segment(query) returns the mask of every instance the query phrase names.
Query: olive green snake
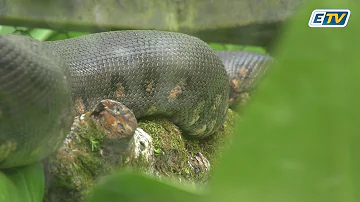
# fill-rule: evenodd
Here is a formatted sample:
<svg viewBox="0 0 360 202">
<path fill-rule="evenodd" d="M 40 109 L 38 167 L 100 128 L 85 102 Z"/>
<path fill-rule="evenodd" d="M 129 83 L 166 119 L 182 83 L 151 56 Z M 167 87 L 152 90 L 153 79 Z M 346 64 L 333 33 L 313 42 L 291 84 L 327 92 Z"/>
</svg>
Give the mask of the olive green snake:
<svg viewBox="0 0 360 202">
<path fill-rule="evenodd" d="M 166 117 L 181 129 L 185 135 L 197 138 L 204 138 L 214 133 L 224 122 L 229 104 L 229 95 L 249 91 L 266 70 L 267 62 L 271 60 L 269 56 L 257 53 L 222 51 L 215 52 L 209 45 L 197 38 L 181 33 L 157 31 L 135 30 L 131 31 L 118 31 L 98 33 L 64 40 L 43 42 L 20 35 L 8 35 L 0 36 L 0 169 L 26 165 L 45 158 L 59 147 L 70 130 L 75 114 L 91 108 L 103 99 L 112 99 L 120 102 L 132 110 L 136 117 L 159 116 Z M 81 110 L 74 110 L 78 101 L 85 107 Z"/>
</svg>

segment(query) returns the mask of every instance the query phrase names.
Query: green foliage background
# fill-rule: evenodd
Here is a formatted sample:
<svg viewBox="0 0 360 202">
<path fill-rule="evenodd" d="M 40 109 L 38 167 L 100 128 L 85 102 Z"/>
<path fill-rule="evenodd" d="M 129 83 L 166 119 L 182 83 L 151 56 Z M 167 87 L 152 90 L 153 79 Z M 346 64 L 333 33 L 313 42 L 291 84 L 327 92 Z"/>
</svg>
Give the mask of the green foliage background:
<svg viewBox="0 0 360 202">
<path fill-rule="evenodd" d="M 278 60 L 276 65 L 272 67 L 266 79 L 261 83 L 253 100 L 243 112 L 243 121 L 239 120 L 237 130 L 231 145 L 224 153 L 223 158 L 215 173 L 209 189 L 201 191 L 125 171 L 106 177 L 98 184 L 90 201 L 94 202 L 109 201 L 184 201 L 229 202 L 233 201 L 256 202 L 264 201 L 289 202 L 326 202 L 339 201 L 354 202 L 359 200 L 359 175 L 357 171 L 360 163 L 357 159 L 359 136 L 360 108 L 358 104 L 360 97 L 358 91 L 360 71 L 356 48 L 360 46 L 360 41 L 355 39 L 359 36 L 360 27 L 359 8 L 355 1 L 327 0 L 309 1 L 283 30 L 284 34 L 279 42 L 275 56 Z M 0 201 L 31 201 L 38 202 L 43 190 L 43 174 L 38 172 L 41 168 L 38 164 L 14 170 L 13 174 L 0 173 Z M 308 28 L 307 23 L 314 8 L 349 8 L 352 12 L 348 26 L 342 29 L 333 28 L 321 29 Z M 49 33 L 43 35 L 44 39 L 57 39 L 49 29 Z"/>
<path fill-rule="evenodd" d="M 62 33 L 62 32 L 46 29 L 41 29 L 37 28 L 31 29 L 24 27 L 2 26 L 0 26 L 0 34 L 14 34 L 12 33 L 26 35 L 39 40 L 46 41 L 61 40 L 75 37 L 89 34 L 91 33 L 85 32 L 78 32 L 74 31 L 66 32 Z M 245 46 L 229 44 L 209 43 L 209 44 L 213 49 L 218 50 L 240 50 L 265 53 L 266 51 L 262 47 L 250 46 Z"/>
</svg>

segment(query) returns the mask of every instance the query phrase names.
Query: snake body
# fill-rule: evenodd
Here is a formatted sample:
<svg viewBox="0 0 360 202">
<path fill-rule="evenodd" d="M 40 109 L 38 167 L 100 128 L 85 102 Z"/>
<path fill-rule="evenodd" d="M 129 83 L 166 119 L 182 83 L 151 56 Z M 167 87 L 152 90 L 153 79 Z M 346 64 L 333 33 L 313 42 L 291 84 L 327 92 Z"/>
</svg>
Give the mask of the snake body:
<svg viewBox="0 0 360 202">
<path fill-rule="evenodd" d="M 75 114 L 83 113 L 103 99 L 112 99 L 120 102 L 132 110 L 137 118 L 143 118 L 149 116 L 163 116 L 168 118 L 189 136 L 197 138 L 204 138 L 211 134 L 223 124 L 227 110 L 232 78 L 240 78 L 241 90 L 245 90 L 252 86 L 252 79 L 265 69 L 262 63 L 269 60 L 269 56 L 252 54 L 240 56 L 230 52 L 214 52 L 206 43 L 195 37 L 179 33 L 155 31 L 136 30 L 98 33 L 66 40 L 42 42 L 28 37 L 17 35 L 0 36 L 0 168 L 5 168 L 26 165 L 44 158 L 58 148 L 69 131 Z M 247 71 L 236 73 L 240 66 Z"/>
</svg>

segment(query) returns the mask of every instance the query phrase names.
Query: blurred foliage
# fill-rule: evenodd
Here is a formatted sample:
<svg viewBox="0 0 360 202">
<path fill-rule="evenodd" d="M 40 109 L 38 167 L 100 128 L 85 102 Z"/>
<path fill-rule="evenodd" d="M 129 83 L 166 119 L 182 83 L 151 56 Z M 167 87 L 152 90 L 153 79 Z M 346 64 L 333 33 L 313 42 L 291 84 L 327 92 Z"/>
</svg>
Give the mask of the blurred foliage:
<svg viewBox="0 0 360 202">
<path fill-rule="evenodd" d="M 37 27 L 70 31 L 74 30 L 91 32 L 116 30 L 123 29 L 146 29 L 165 30 L 181 32 L 196 36 L 206 41 L 211 42 L 263 46 L 271 49 L 271 41 L 278 36 L 279 30 L 281 23 L 288 19 L 305 0 L 269 0 L 263 1 L 241 0 L 223 0 L 219 1 L 209 0 L 171 0 L 169 1 L 157 0 L 146 1 L 142 0 L 124 0 L 108 1 L 86 0 L 77 1 L 73 0 L 56 0 L 52 1 L 44 0 L 12 0 L 10 1 L 0 0 L 0 23 L 6 25 L 14 25 L 30 27 Z"/>
<path fill-rule="evenodd" d="M 24 27 L 2 26 L 0 26 L 0 34 L 21 34 L 26 35 L 39 40 L 46 41 L 62 40 L 65 39 L 72 38 L 89 34 L 89 32 L 82 32 L 72 31 L 66 32 L 56 31 L 48 29 L 31 29 Z M 245 46 L 229 44 L 213 43 L 209 43 L 210 46 L 215 50 L 238 50 L 254 52 L 266 53 L 265 49 L 261 47 L 255 46 Z"/>
<path fill-rule="evenodd" d="M 359 201 L 358 191 L 359 175 L 355 173 L 360 164 L 357 159 L 359 136 L 360 108 L 358 104 L 360 97 L 358 91 L 360 70 L 356 48 L 360 45 L 360 41 L 356 40 L 360 30 L 359 8 L 355 1 L 318 0 L 309 2 L 287 26 L 277 48 L 276 58 L 279 63 L 269 72 L 269 76 L 261 83 L 253 100 L 243 112 L 244 121 L 239 125 L 231 148 L 223 154 L 224 158 L 214 175 L 214 179 L 210 187 L 212 191 L 206 201 L 221 201 L 225 202 L 236 201 L 319 202 L 344 201 L 348 202 Z M 314 8 L 349 8 L 352 13 L 347 28 L 308 28 L 307 23 Z"/>
<path fill-rule="evenodd" d="M 25 167 L 9 169 L 0 173 L 0 202 L 41 202 L 43 198 L 44 192 L 44 177 L 43 168 L 41 163 L 37 163 Z"/>
<path fill-rule="evenodd" d="M 307 4 L 283 30 L 284 34 L 278 46 L 276 57 L 278 61 L 260 85 L 252 103 L 249 103 L 243 113 L 244 120 L 240 120 L 231 146 L 224 152 L 222 160 L 217 168 L 207 193 L 134 173 L 122 171 L 101 180 L 94 192 L 91 202 L 114 201 L 157 201 L 194 201 L 219 202 L 241 201 L 258 202 L 262 201 L 323 202 L 341 201 L 352 202 L 358 201 L 358 187 L 359 175 L 355 174 L 359 164 L 356 157 L 359 134 L 358 128 L 360 109 L 357 103 L 360 98 L 357 89 L 360 84 L 358 63 L 355 49 L 360 42 L 356 38 L 360 30 L 360 20 L 356 14 L 359 10 L 354 0 L 345 1 L 335 0 L 307 1 Z M 41 169 L 36 165 L 17 169 L 18 175 L 5 175 L 0 172 L 0 200 L 7 201 L 16 201 L 18 196 L 25 197 L 30 196 L 37 197 L 43 185 L 37 184 L 42 180 L 38 173 Z M 343 29 L 313 29 L 306 26 L 313 8 L 351 8 L 352 14 L 348 26 Z M 45 40 L 57 40 L 64 36 L 49 34 L 45 36 L 30 29 L 31 34 L 37 33 Z M 231 49 L 235 47 L 226 45 L 210 44 L 217 49 Z M 36 176 L 28 170 L 36 169 Z M 78 32 L 71 36 L 79 36 Z"/>
<path fill-rule="evenodd" d="M 196 190 L 182 184 L 180 185 L 173 183 L 165 181 L 158 181 L 160 180 L 144 175 L 125 171 L 121 171 L 117 173 L 106 177 L 101 181 L 97 184 L 97 188 L 96 190 L 89 200 L 89 202 L 104 202 L 102 201 L 111 202 L 123 201 L 130 202 L 169 202 L 167 201 L 176 202 L 184 202 L 199 201 L 202 196 L 200 191 Z"/>
</svg>

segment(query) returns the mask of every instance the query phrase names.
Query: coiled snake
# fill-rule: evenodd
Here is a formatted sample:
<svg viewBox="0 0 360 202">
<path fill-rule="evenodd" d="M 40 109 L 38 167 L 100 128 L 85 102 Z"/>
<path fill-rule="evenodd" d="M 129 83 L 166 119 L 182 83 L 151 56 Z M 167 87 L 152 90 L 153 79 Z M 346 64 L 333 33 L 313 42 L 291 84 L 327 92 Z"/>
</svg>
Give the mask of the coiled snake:
<svg viewBox="0 0 360 202">
<path fill-rule="evenodd" d="M 70 129 L 75 113 L 73 104 L 80 101 L 86 110 L 103 99 L 112 99 L 122 103 L 132 110 L 137 118 L 160 115 L 166 117 L 182 129 L 186 135 L 202 138 L 212 134 L 224 121 L 228 107 L 229 93 L 248 91 L 265 70 L 265 64 L 272 59 L 265 55 L 255 53 L 227 52 L 222 51 L 214 52 L 206 43 L 195 37 L 173 32 L 149 31 L 122 31 L 98 33 L 66 40 L 42 42 L 21 35 L 10 35 L 0 36 L 0 168 L 5 168 L 26 165 L 44 158 L 59 147 Z M 230 99 L 237 98 L 230 93 Z"/>
</svg>

